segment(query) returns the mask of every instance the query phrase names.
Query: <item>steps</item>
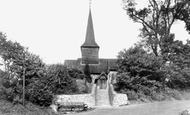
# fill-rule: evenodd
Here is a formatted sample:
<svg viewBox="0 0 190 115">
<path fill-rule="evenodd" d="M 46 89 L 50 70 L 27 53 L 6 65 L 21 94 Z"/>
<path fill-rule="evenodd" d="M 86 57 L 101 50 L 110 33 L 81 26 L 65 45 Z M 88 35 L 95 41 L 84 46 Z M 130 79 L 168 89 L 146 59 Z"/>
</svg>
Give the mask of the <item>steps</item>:
<svg viewBox="0 0 190 115">
<path fill-rule="evenodd" d="M 111 106 L 110 103 L 108 91 L 108 89 L 97 89 L 96 99 L 97 97 L 96 102 L 96 106 Z"/>
</svg>

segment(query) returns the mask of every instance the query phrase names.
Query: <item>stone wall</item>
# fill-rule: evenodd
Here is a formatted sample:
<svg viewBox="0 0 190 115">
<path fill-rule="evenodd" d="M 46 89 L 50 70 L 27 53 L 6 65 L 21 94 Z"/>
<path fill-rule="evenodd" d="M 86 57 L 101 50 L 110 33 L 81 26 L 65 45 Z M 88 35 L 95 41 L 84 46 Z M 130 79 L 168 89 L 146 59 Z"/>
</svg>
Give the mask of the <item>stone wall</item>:
<svg viewBox="0 0 190 115">
<path fill-rule="evenodd" d="M 57 98 L 56 102 L 59 103 L 75 102 L 82 102 L 88 105 L 88 107 L 92 107 L 96 104 L 95 103 L 94 95 L 90 94 L 80 94 L 78 95 L 57 95 L 56 98 Z"/>
<path fill-rule="evenodd" d="M 73 103 L 80 102 L 84 103 L 90 107 L 95 107 L 97 103 L 97 90 L 100 90 L 96 85 L 95 83 L 92 87 L 91 94 L 86 94 L 70 95 L 56 95 L 54 99 L 55 99 L 55 103 L 64 103 L 75 102 Z M 128 99 L 126 94 L 122 94 L 118 93 L 115 92 L 112 84 L 111 83 L 111 79 L 109 78 L 107 82 L 107 85 L 109 85 L 109 88 L 105 89 L 110 93 L 101 94 L 104 96 L 109 96 L 105 99 L 110 98 L 108 99 L 111 105 L 115 107 L 117 107 L 128 104 Z M 56 111 L 57 106 L 53 103 L 52 106 L 51 106 L 54 111 Z M 94 82 L 94 79 L 93 80 Z M 106 94 L 108 95 L 105 95 Z"/>
<path fill-rule="evenodd" d="M 113 102 L 113 106 L 117 106 L 116 107 L 128 104 L 128 99 L 126 94 L 122 94 L 116 93 L 114 95 Z"/>
<path fill-rule="evenodd" d="M 115 92 L 112 84 L 110 84 L 110 90 L 112 93 L 113 98 L 112 101 L 112 106 L 119 107 L 117 106 L 127 105 L 128 103 L 128 98 L 126 94 L 117 93 Z"/>
<path fill-rule="evenodd" d="M 77 102 L 81 102 L 87 105 L 89 106 L 87 107 L 91 107 L 90 108 L 95 106 L 95 98 L 96 92 L 95 94 L 96 87 L 95 83 L 92 87 L 92 89 L 91 94 L 86 94 L 70 95 L 56 95 L 54 98 L 55 102 L 53 103 L 52 103 L 51 107 L 56 113 L 57 109 L 57 105 L 54 103 L 67 103 L 72 102 L 76 103 Z"/>
</svg>

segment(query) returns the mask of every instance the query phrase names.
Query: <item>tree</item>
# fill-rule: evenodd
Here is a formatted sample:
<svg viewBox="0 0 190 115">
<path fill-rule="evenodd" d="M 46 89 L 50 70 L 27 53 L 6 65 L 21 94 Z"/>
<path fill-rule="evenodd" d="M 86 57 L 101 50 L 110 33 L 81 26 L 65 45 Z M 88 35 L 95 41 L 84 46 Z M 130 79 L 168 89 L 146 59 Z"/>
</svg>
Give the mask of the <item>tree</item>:
<svg viewBox="0 0 190 115">
<path fill-rule="evenodd" d="M 188 0 L 148 0 L 149 3 L 148 6 L 141 9 L 137 9 L 135 0 L 123 0 L 124 6 L 124 8 L 129 16 L 135 23 L 139 23 L 142 24 L 141 32 L 140 36 L 143 38 L 142 40 L 145 46 L 146 46 L 151 49 L 153 53 L 157 56 L 159 56 L 164 50 L 166 46 L 167 42 L 169 42 L 174 39 L 174 35 L 170 31 L 172 26 L 175 21 L 180 20 L 185 22 L 187 31 L 189 31 L 190 26 L 190 1 Z"/>
<path fill-rule="evenodd" d="M 78 93 L 78 88 L 76 84 L 76 80 L 73 78 L 69 76 L 69 72 L 67 71 L 69 71 L 67 67 L 61 64 L 55 64 L 48 66 L 46 70 L 47 71 L 46 76 L 46 80 L 47 78 L 49 85 L 52 87 L 50 88 L 54 94 L 69 94 Z"/>
<path fill-rule="evenodd" d="M 90 67 L 87 63 L 84 68 L 84 73 L 86 77 L 85 77 L 87 82 L 91 83 L 92 81 L 90 69 Z"/>
<path fill-rule="evenodd" d="M 68 71 L 70 77 L 76 79 L 84 79 L 85 77 L 85 76 L 82 70 L 75 68 L 70 68 Z"/>
<path fill-rule="evenodd" d="M 119 74 L 117 78 L 116 79 L 117 81 L 115 85 L 115 90 L 124 93 L 128 93 L 126 94 L 131 95 L 130 97 L 132 100 L 134 96 L 138 98 L 138 93 L 141 97 L 142 95 L 149 96 L 153 95 L 154 92 L 158 92 L 165 88 L 163 81 L 165 80 L 165 73 L 166 72 L 162 71 L 163 62 L 162 58 L 154 55 L 154 54 L 146 52 L 141 45 L 137 45 L 133 47 L 132 47 L 127 50 L 120 51 L 118 55 L 118 72 Z"/>
<path fill-rule="evenodd" d="M 6 87 L 8 88 L 12 91 L 11 96 L 12 100 L 15 100 L 15 98 L 19 97 L 19 98 L 23 97 L 22 101 L 23 101 L 24 104 L 25 94 L 25 84 L 27 88 L 27 85 L 30 84 L 32 78 L 35 77 L 39 77 L 41 73 L 41 71 L 44 66 L 44 64 L 40 58 L 36 55 L 29 52 L 28 51 L 26 47 L 22 46 L 17 42 L 13 42 L 9 40 L 8 41 L 5 34 L 0 33 L 0 44 L 1 42 L 0 49 L 0 55 L 4 62 L 6 69 L 5 67 L 5 72 L 8 74 L 2 77 L 4 77 L 3 80 L 6 84 L 10 84 L 10 87 Z M 23 90 L 22 88 L 23 86 Z"/>
<path fill-rule="evenodd" d="M 24 93 L 22 92 L 26 92 L 26 99 L 31 102 L 35 103 L 41 106 L 48 106 L 52 103 L 53 95 L 64 94 L 73 94 L 80 93 L 78 87 L 75 80 L 83 75 L 82 71 L 75 69 L 72 70 L 68 68 L 61 64 L 46 65 L 41 59 L 38 55 L 33 54 L 28 51 L 26 47 L 22 46 L 18 43 L 7 40 L 5 35 L 1 33 L 0 34 L 0 56 L 3 60 L 6 66 L 5 72 L 1 72 L 0 77 L 0 81 L 2 82 L 3 86 L 3 92 L 6 98 L 11 101 L 15 102 L 15 101 L 19 102 L 23 101 L 21 97 L 25 97 Z M 22 86 L 26 86 L 23 89 Z"/>
<path fill-rule="evenodd" d="M 190 58 L 189 60 L 190 54 L 190 42 L 188 41 L 184 44 L 182 41 L 176 40 L 169 44 L 168 43 L 169 47 L 165 50 L 165 53 L 163 54 L 167 55 L 168 59 L 169 60 L 166 68 L 165 69 L 167 73 L 167 78 L 169 81 L 168 85 L 172 88 L 178 88 L 185 89 L 190 87 L 190 72 L 189 74 L 190 66 Z"/>
<path fill-rule="evenodd" d="M 148 54 L 141 46 L 136 45 L 136 46 L 131 48 L 127 50 L 120 51 L 118 56 L 118 60 L 119 70 L 117 70 L 121 73 L 125 73 L 125 72 L 129 73 L 129 76 L 134 77 L 138 76 L 141 77 L 146 77 L 150 80 L 162 81 L 162 76 L 160 76 L 160 70 L 163 64 L 162 58 L 154 56 L 152 53 Z"/>
</svg>

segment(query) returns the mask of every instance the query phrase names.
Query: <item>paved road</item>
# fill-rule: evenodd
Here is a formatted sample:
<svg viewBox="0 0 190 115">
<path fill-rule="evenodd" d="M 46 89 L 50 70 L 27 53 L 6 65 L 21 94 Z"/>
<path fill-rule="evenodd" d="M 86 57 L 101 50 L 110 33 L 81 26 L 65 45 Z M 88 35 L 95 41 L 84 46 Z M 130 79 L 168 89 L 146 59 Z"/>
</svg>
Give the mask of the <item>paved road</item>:
<svg viewBox="0 0 190 115">
<path fill-rule="evenodd" d="M 187 101 L 173 101 L 157 102 L 145 104 L 129 105 L 124 107 L 114 108 L 102 107 L 104 108 L 98 108 L 92 111 L 80 113 L 73 114 L 76 115 L 179 115 L 179 112 L 181 112 L 185 110 L 190 109 L 190 100 Z"/>
</svg>

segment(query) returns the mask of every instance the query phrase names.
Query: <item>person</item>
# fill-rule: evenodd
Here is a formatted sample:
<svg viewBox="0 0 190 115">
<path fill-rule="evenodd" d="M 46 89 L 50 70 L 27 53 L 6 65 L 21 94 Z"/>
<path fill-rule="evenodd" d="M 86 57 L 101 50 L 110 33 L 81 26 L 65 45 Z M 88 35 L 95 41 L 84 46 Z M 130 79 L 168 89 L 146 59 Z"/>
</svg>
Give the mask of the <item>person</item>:
<svg viewBox="0 0 190 115">
<path fill-rule="evenodd" d="M 97 84 L 98 80 L 99 79 L 95 79 L 94 84 Z"/>
</svg>

